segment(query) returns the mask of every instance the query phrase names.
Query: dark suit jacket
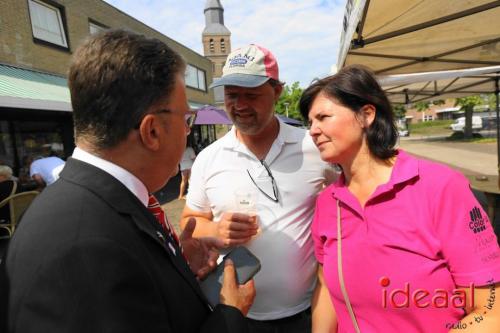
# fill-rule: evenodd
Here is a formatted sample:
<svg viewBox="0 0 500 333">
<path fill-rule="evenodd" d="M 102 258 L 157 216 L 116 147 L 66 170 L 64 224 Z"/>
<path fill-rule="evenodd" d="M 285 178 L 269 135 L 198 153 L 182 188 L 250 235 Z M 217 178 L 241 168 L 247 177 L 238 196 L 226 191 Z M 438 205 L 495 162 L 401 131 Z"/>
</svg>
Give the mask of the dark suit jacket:
<svg viewBox="0 0 500 333">
<path fill-rule="evenodd" d="M 174 256 L 157 233 L 163 232 L 153 216 L 135 196 L 113 177 L 99 169 L 77 160 L 69 159 L 58 181 L 44 190 L 35 200 L 23 217 L 12 239 L 0 272 L 3 280 L 1 285 L 1 304 L 8 309 L 1 309 L 0 316 L 7 314 L 7 319 L 0 318 L 0 325 L 7 323 L 8 327 L 0 332 L 48 332 L 52 333 L 63 332 L 180 332 L 246 332 L 244 317 L 238 309 L 220 304 L 211 311 L 192 273 L 181 255 Z"/>
</svg>

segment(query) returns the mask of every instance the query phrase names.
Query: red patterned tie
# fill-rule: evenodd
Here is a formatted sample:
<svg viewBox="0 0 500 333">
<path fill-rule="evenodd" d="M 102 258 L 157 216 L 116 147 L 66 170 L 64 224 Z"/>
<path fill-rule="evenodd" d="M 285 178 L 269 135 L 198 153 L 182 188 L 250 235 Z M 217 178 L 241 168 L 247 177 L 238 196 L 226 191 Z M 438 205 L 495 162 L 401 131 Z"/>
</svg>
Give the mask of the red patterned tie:
<svg viewBox="0 0 500 333">
<path fill-rule="evenodd" d="M 148 209 L 155 217 L 164 230 L 167 235 L 171 237 L 171 239 L 175 241 L 178 246 L 182 252 L 182 248 L 179 239 L 174 230 L 172 226 L 169 222 L 164 212 L 156 198 L 150 194 L 148 204 Z"/>
</svg>

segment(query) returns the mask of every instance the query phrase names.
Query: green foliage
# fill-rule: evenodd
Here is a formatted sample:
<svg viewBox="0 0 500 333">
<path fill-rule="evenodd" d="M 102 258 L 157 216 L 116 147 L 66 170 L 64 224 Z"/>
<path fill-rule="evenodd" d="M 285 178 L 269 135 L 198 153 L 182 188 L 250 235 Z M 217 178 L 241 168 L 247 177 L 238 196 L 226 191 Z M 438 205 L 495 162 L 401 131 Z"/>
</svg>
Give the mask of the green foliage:
<svg viewBox="0 0 500 333">
<path fill-rule="evenodd" d="M 422 101 L 414 103 L 414 106 L 417 110 L 419 112 L 425 111 L 429 109 L 431 105 L 442 105 L 446 103 L 444 102 L 446 101 L 438 99 L 440 100 L 426 101 Z"/>
<path fill-rule="evenodd" d="M 425 111 L 429 109 L 430 106 L 430 102 L 426 101 L 421 101 L 413 104 L 413 105 L 417 110 L 419 112 Z"/>
<path fill-rule="evenodd" d="M 407 111 L 404 105 L 400 104 L 395 104 L 394 106 L 393 104 L 393 109 L 394 117 L 397 119 L 401 119 L 405 117 Z"/>
<path fill-rule="evenodd" d="M 454 121 L 452 120 L 434 120 L 432 121 L 420 122 L 414 123 L 410 123 L 409 127 L 411 135 L 416 136 L 431 136 L 435 135 L 440 136 L 446 136 L 452 133 L 450 126 Z"/>
<path fill-rule="evenodd" d="M 462 111 L 463 110 L 467 110 L 468 108 L 472 108 L 477 105 L 481 105 L 485 102 L 484 101 L 480 96 L 476 95 L 475 96 L 471 96 L 458 98 L 455 100 L 455 106 L 460 106 Z"/>
<path fill-rule="evenodd" d="M 434 120 L 432 121 L 420 122 L 414 123 L 410 123 L 410 130 L 415 130 L 425 128 L 436 127 L 447 128 L 455 121 L 453 120 Z"/>
<path fill-rule="evenodd" d="M 291 86 L 285 85 L 282 93 L 276 105 L 275 109 L 277 113 L 282 115 L 286 115 L 286 110 L 288 107 L 288 117 L 301 121 L 303 120 L 298 107 L 298 104 L 303 91 L 299 86 L 299 82 L 294 82 Z"/>
<path fill-rule="evenodd" d="M 485 104 L 487 104 L 489 106 L 490 110 L 496 110 L 496 99 L 495 94 L 488 94 L 484 96 L 484 98 L 486 102 Z"/>
</svg>

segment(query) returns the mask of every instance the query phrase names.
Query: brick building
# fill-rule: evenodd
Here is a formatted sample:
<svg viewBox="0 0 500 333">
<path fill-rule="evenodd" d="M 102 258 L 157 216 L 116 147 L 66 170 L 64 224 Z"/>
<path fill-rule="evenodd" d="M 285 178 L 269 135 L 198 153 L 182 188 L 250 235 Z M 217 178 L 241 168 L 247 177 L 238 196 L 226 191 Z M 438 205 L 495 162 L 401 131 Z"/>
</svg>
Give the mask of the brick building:
<svg viewBox="0 0 500 333">
<path fill-rule="evenodd" d="M 12 166 L 17 175 L 28 167 L 23 161 L 25 157 L 47 154 L 48 149 L 56 150 L 66 157 L 70 155 L 74 147 L 73 139 L 70 98 L 66 82 L 66 75 L 72 54 L 78 46 L 89 34 L 110 28 L 122 28 L 160 39 L 183 56 L 188 64 L 186 75 L 187 94 L 190 105 L 194 109 L 206 104 L 213 104 L 213 94 L 207 87 L 212 80 L 212 64 L 210 60 L 101 0 L 1 0 L 0 8 L 0 162 Z"/>
</svg>

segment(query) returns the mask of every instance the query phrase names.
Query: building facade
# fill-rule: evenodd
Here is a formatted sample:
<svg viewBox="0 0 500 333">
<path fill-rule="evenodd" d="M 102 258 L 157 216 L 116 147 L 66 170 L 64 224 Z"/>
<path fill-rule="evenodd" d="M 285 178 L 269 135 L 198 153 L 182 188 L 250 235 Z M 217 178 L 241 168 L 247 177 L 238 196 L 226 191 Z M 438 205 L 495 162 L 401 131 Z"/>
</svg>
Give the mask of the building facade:
<svg viewBox="0 0 500 333">
<path fill-rule="evenodd" d="M 214 98 L 208 86 L 212 79 L 212 64 L 210 60 L 101 0 L 1 0 L 0 6 L 0 163 L 12 166 L 16 176 L 22 176 L 28 166 L 26 161 L 34 157 L 47 154 L 52 149 L 65 157 L 69 156 L 74 148 L 72 126 L 70 96 L 67 88 L 66 77 L 72 54 L 81 42 L 91 34 L 110 28 L 120 28 L 160 39 L 183 56 L 187 63 L 186 78 L 187 94 L 190 105 L 194 109 L 206 104 L 213 104 Z"/>
</svg>

